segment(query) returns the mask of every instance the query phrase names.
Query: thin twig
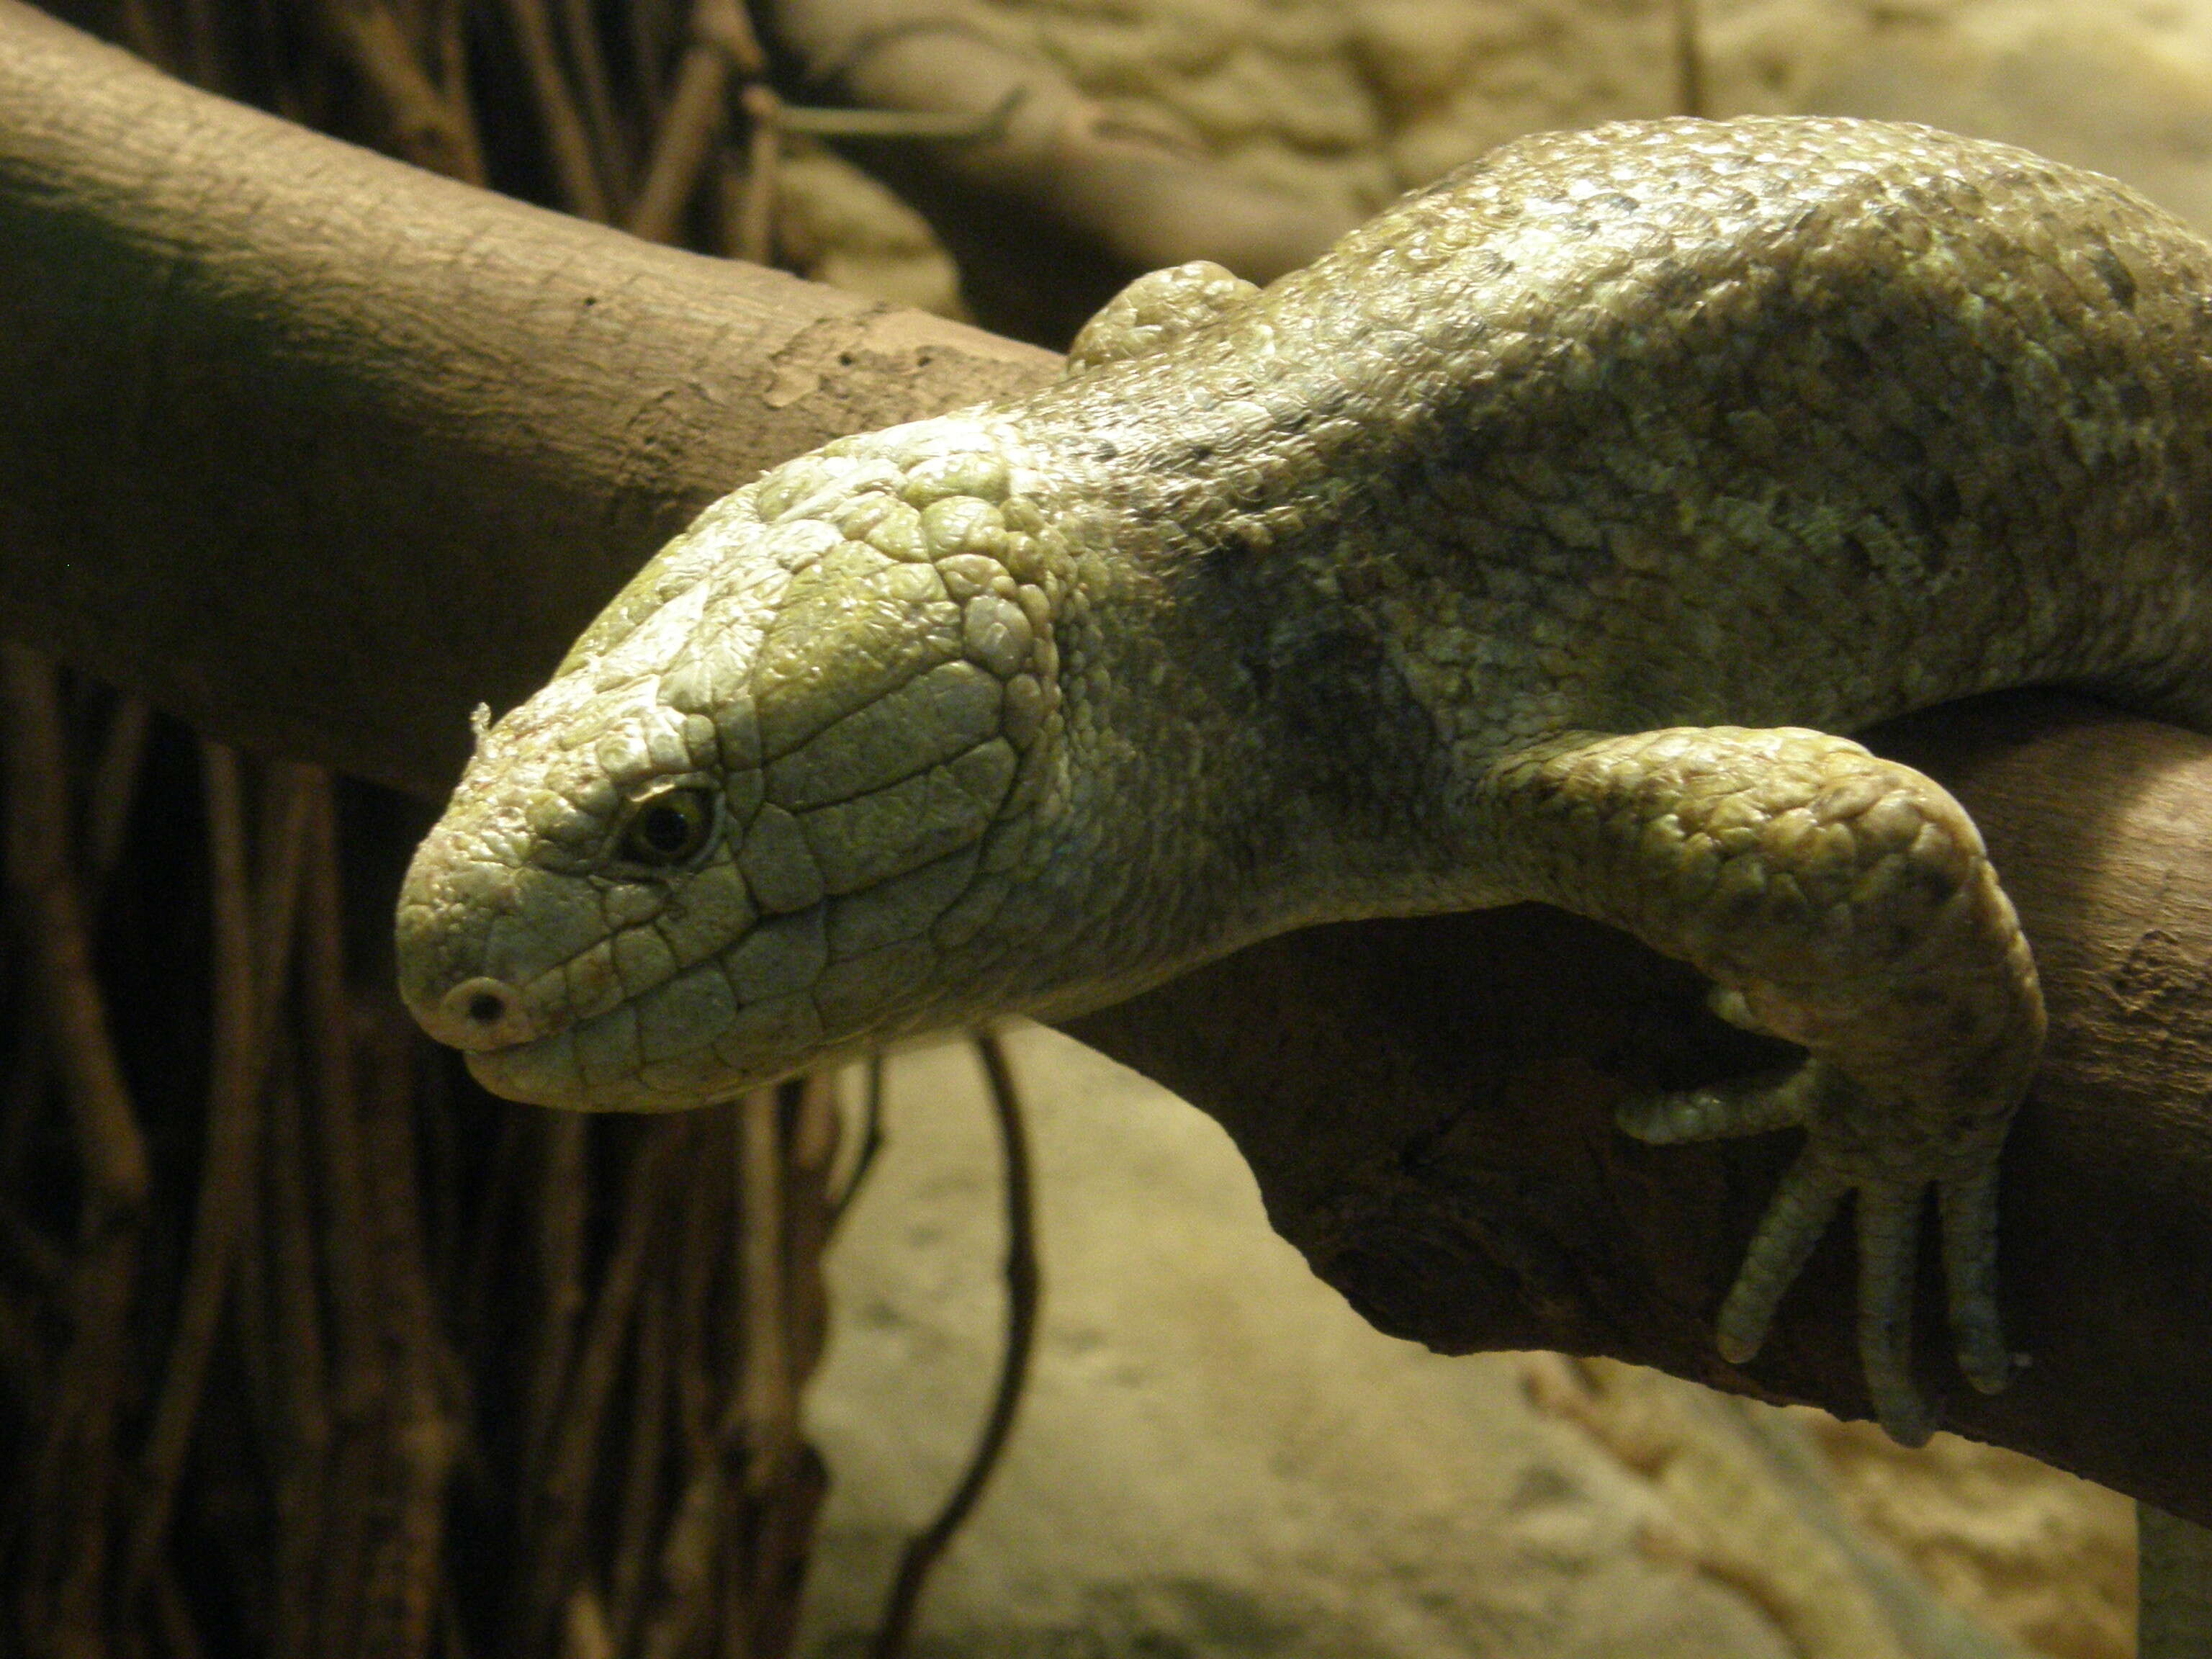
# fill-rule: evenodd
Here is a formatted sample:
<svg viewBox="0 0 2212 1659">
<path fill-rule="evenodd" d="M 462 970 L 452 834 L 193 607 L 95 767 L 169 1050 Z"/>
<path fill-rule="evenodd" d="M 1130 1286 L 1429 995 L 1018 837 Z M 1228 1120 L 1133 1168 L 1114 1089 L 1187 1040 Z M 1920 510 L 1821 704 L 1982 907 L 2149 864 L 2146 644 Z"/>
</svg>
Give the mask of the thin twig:
<svg viewBox="0 0 2212 1659">
<path fill-rule="evenodd" d="M 540 1478 L 532 1487 L 539 1514 L 530 1543 L 534 1584 L 527 1605 L 527 1629 L 539 1635 L 525 1644 L 525 1651 L 543 1651 L 562 1616 L 563 1589 L 574 1577 L 578 1543 L 624 1335 L 632 1321 L 659 1209 L 658 1187 L 684 1126 L 664 1120 L 642 1126 L 619 1197 L 617 1237 L 592 1307 Z"/>
<path fill-rule="evenodd" d="M 20 1594 L 15 1612 L 27 1628 L 41 1631 L 56 1648 L 105 1649 L 102 1613 L 118 1498 L 118 1421 L 128 1363 L 129 1321 L 137 1282 L 138 1230 L 150 1177 L 146 1148 L 111 1036 L 105 999 L 94 971 L 85 906 L 73 860 L 65 744 L 54 669 L 26 648 L 0 644 L 0 697 L 7 799 L 6 872 L 21 943 L 45 1018 L 46 1050 L 57 1055 L 86 1188 L 78 1228 L 80 1248 L 69 1292 L 70 1335 L 46 1393 L 51 1407 L 15 1510 L 20 1531 L 8 1540 Z"/>
<path fill-rule="evenodd" d="M 696 189 L 707 156 L 726 119 L 726 91 L 731 69 L 727 56 L 713 44 L 700 40 L 686 49 L 648 160 L 645 178 L 627 227 L 634 234 L 648 240 L 669 243 L 678 235 L 684 210 Z"/>
<path fill-rule="evenodd" d="M 766 58 L 742 0 L 696 0 L 691 25 L 696 36 L 720 49 L 726 57 L 734 72 L 742 79 L 751 82 L 765 79 L 768 67 Z"/>
<path fill-rule="evenodd" d="M 100 1628 L 115 1520 L 122 1508 L 117 1424 L 130 1367 L 129 1321 L 137 1279 L 139 1235 L 130 1217 L 112 1217 L 110 1224 L 89 1238 L 80 1259 L 71 1301 L 71 1340 L 53 1372 L 48 1395 L 52 1409 L 25 1490 L 13 1500 L 28 1538 L 14 1550 L 24 1627 L 45 1632 L 57 1652 L 102 1650 Z"/>
<path fill-rule="evenodd" d="M 686 1322 L 678 1327 L 678 1397 L 688 1466 L 679 1470 L 678 1498 L 664 1535 L 636 1650 L 647 1659 L 677 1659 L 692 1650 L 694 1634 L 714 1601 L 714 1567 L 726 1504 L 728 1458 L 743 1435 L 748 1400 L 741 1381 L 731 1389 L 720 1413 L 709 1419 L 711 1350 L 709 1336 L 697 1323 L 709 1301 L 714 1266 L 743 1269 L 725 1243 L 745 1226 L 739 1192 L 749 1100 L 700 1115 L 702 1138 L 728 1147 L 728 1157 L 696 1158 L 678 1310 Z M 744 1294 L 741 1280 L 731 1287 L 734 1297 Z M 750 1363 L 740 1352 L 737 1369 Z"/>
<path fill-rule="evenodd" d="M 228 1277 L 239 1264 L 259 1206 L 253 1202 L 258 1103 L 270 1065 L 282 994 L 289 973 L 307 823 L 313 805 L 312 769 L 281 762 L 271 767 L 264 790 L 263 878 L 252 899 L 253 930 L 246 938 L 243 828 L 234 763 L 225 750 L 205 744 L 216 938 L 218 1024 L 199 1209 L 173 1355 L 147 1452 L 150 1495 L 160 1497 L 181 1470 Z M 167 1523 L 166 1497 L 143 1507 L 130 1560 L 132 1584 L 140 1582 Z M 232 977 L 241 971 L 232 953 L 244 951 L 243 1009 L 231 1000 L 242 993 Z M 215 1183 L 236 1182 L 235 1191 L 217 1194 Z M 260 1312 L 258 1285 L 252 1315 Z"/>
<path fill-rule="evenodd" d="M 247 1421 L 260 1437 L 258 1447 L 272 1464 L 284 1454 L 276 1389 L 276 1340 L 270 1321 L 274 1295 L 270 1281 L 268 1224 L 263 1203 L 250 1200 L 243 1206 L 236 1243 L 232 1290 L 228 1303 L 230 1339 L 237 1370 L 243 1373 Z M 273 1095 L 283 1086 L 282 1079 L 272 1079 L 270 1093 Z"/>
<path fill-rule="evenodd" d="M 1036 1247 L 1030 1164 L 1020 1100 L 1000 1040 L 989 1028 L 978 1028 L 972 1036 L 988 1082 L 1005 1166 L 1006 1340 L 992 1406 L 963 1476 L 931 1524 L 910 1541 L 901 1561 L 872 1652 L 872 1659 L 902 1659 L 928 1574 L 985 1490 L 1014 1424 L 1028 1373 L 1039 1308 L 1041 1281 Z"/>
<path fill-rule="evenodd" d="M 499 1112 L 497 1136 L 465 1248 L 453 1251 L 460 1279 L 453 1293 L 453 1323 L 462 1347 L 472 1364 L 481 1366 L 489 1359 L 478 1346 L 489 1338 L 486 1302 L 507 1270 L 499 1255 L 508 1212 L 520 1199 L 526 1163 L 532 1152 L 526 1127 L 536 1121 L 536 1115 L 510 1108 Z"/>
<path fill-rule="evenodd" d="M 356 1052 L 363 1063 L 362 1139 L 370 1228 L 367 1242 L 380 1264 L 375 1285 L 383 1388 L 373 1461 L 374 1485 L 334 1496 L 367 1516 L 358 1565 L 361 1581 L 359 1619 L 341 1626 L 360 1654 L 379 1659 L 427 1659 L 435 1625 L 448 1479 L 461 1445 L 461 1431 L 441 1398 L 442 1351 L 430 1291 L 416 1189 L 417 1161 L 412 1131 L 416 1085 L 416 1036 L 400 1012 L 386 1001 L 375 1021 L 364 1024 Z"/>
<path fill-rule="evenodd" d="M 326 773 L 312 781 L 313 806 L 307 825 L 301 983 L 308 1066 L 303 1080 L 311 1086 L 314 1109 L 310 1115 L 320 1190 L 331 1341 L 334 1416 L 343 1421 L 360 1418 L 374 1392 L 377 1335 L 372 1278 L 377 1269 L 366 1246 L 369 1223 L 353 1069 L 351 1014 L 344 981 L 343 895 L 338 865 L 336 808 Z"/>
<path fill-rule="evenodd" d="M 709 1570 L 725 1486 L 719 1453 L 712 1450 L 684 1485 L 659 1554 L 651 1613 L 636 1648 L 644 1659 L 677 1659 L 688 1651 L 711 1585 Z"/>
<path fill-rule="evenodd" d="M 1705 66 L 1698 0 L 1673 0 L 1674 43 L 1676 72 L 1678 113 L 1693 117 L 1705 117 L 1709 108 L 1705 80 Z"/>
<path fill-rule="evenodd" d="M 681 1237 L 676 1269 L 673 1351 L 678 1359 L 677 1410 L 680 1443 L 688 1460 L 711 1455 L 719 1416 L 715 1405 L 714 1336 L 735 1322 L 715 1318 L 712 1304 L 714 1290 L 728 1257 L 723 1243 L 735 1221 L 735 1159 L 707 1155 L 707 1149 L 734 1137 L 738 1107 L 724 1105 L 696 1115 L 692 1127 L 698 1149 L 689 1160 L 689 1188 L 684 1198 Z"/>
<path fill-rule="evenodd" d="M 481 135 L 475 118 L 470 83 L 467 29 L 471 0 L 435 0 L 434 18 L 426 32 L 435 67 L 434 80 L 448 118 L 457 130 L 466 135 L 469 147 L 480 157 L 483 152 Z"/>
<path fill-rule="evenodd" d="M 728 84 L 733 75 L 749 88 L 757 86 L 765 93 L 766 58 L 743 7 L 735 0 L 695 0 L 690 22 L 690 41 L 679 64 L 675 88 L 659 125 L 629 228 L 634 234 L 659 242 L 674 240 L 684 210 L 698 188 L 709 154 L 728 120 Z"/>
<path fill-rule="evenodd" d="M 339 870 L 336 805 L 326 774 L 316 775 L 307 834 L 301 965 L 304 1112 L 321 1200 L 320 1221 L 328 1323 L 330 1443 L 324 1462 L 309 1630 L 325 1642 L 362 1629 L 368 1509 L 385 1503 L 385 1471 L 372 1444 L 381 1386 L 384 1335 L 376 1279 L 385 1269 L 374 1245 L 374 1209 L 354 1061 L 354 1026 L 343 962 L 343 896 Z"/>
<path fill-rule="evenodd" d="M 1012 117 L 1026 95 L 1024 88 L 1017 88 L 1005 94 L 996 106 L 977 116 L 966 113 L 783 105 L 779 119 L 784 131 L 816 137 L 943 142 L 994 142 L 1006 136 Z"/>
<path fill-rule="evenodd" d="M 289 978 L 302 869 L 307 854 L 308 820 L 315 809 L 316 769 L 301 763 L 279 761 L 269 763 L 264 778 L 260 863 L 264 866 L 254 896 L 255 933 L 253 952 L 257 1019 L 252 1052 L 257 1076 L 265 1074 Z"/>
<path fill-rule="evenodd" d="M 884 1144 L 882 1105 L 886 1060 L 882 1049 L 875 1049 L 867 1056 L 864 1089 L 862 1131 L 853 1167 L 828 1206 L 832 1231 L 840 1224 L 860 1194 Z"/>
<path fill-rule="evenodd" d="M 599 161 L 599 172 L 614 199 L 627 196 L 631 161 L 623 123 L 616 107 L 591 0 L 562 0 L 562 29 L 575 70 L 582 108 Z"/>
<path fill-rule="evenodd" d="M 258 1027 L 243 808 L 235 755 L 226 747 L 204 737 L 200 745 L 209 848 L 214 960 L 213 1048 L 197 1208 L 174 1333 L 142 1463 L 143 1494 L 130 1534 L 125 1581 L 128 1599 L 148 1583 L 155 1559 L 166 1540 L 176 1487 L 192 1434 L 256 1168 L 260 1059 L 255 1051 Z"/>
<path fill-rule="evenodd" d="M 601 223 L 610 220 L 609 199 L 594 157 L 591 138 L 559 56 L 550 21 L 543 0 L 505 0 L 507 14 L 527 73 L 564 204 L 571 213 Z"/>
<path fill-rule="evenodd" d="M 677 55 L 685 31 L 675 15 L 672 0 L 632 0 L 625 8 L 635 104 L 647 133 L 659 130 L 665 111 L 664 71 L 670 58 Z"/>
<path fill-rule="evenodd" d="M 310 1651 L 316 1571 L 320 1558 L 321 1503 L 331 1430 L 328 1404 L 329 1381 L 319 1303 L 313 1217 L 309 1187 L 305 1113 L 296 1079 L 281 1075 L 271 1091 L 270 1139 L 263 1184 L 268 1219 L 261 1233 L 271 1261 L 274 1389 L 278 1414 L 274 1480 L 274 1590 L 270 1599 L 270 1649 L 276 1659 L 301 1659 Z"/>
<path fill-rule="evenodd" d="M 795 1389 L 812 1374 L 820 1358 L 828 1334 L 828 1301 L 821 1269 L 830 1236 L 830 1181 L 842 1131 L 836 1073 L 820 1069 L 805 1078 L 787 1138 L 784 1186 L 786 1216 L 783 1241 L 788 1364 Z"/>
<path fill-rule="evenodd" d="M 747 156 L 733 252 L 741 258 L 761 265 L 773 263 L 774 237 L 782 138 L 782 100 L 767 83 L 755 80 L 743 86 L 739 101 L 749 119 Z"/>
<path fill-rule="evenodd" d="M 746 1494 L 757 1498 L 780 1480 L 797 1445 L 796 1407 L 787 1354 L 787 1305 L 784 1281 L 785 1210 L 781 1087 L 754 1090 L 741 1107 L 736 1273 L 744 1341 L 738 1391 L 742 1425 L 736 1443 L 744 1448 Z"/>
<path fill-rule="evenodd" d="M 542 1172 L 529 1205 L 536 1221 L 533 1260 L 538 1302 L 532 1329 L 537 1346 L 523 1403 L 524 1491 L 541 1490 L 552 1460 L 562 1407 L 570 1388 L 573 1354 L 586 1300 L 584 1270 L 585 1227 L 590 1192 L 588 1164 L 589 1121 L 580 1114 L 532 1114 L 527 1121 L 528 1138 L 538 1143 Z"/>
<path fill-rule="evenodd" d="M 635 1328 L 631 1365 L 633 1407 L 626 1424 L 626 1464 L 617 1510 L 614 1553 L 609 1573 L 609 1623 L 622 1652 L 633 1651 L 640 1626 L 640 1598 L 651 1555 L 651 1538 L 659 1521 L 675 1358 L 671 1345 L 672 1274 L 657 1271 L 645 1285 L 643 1305 Z"/>
<path fill-rule="evenodd" d="M 94 972 L 85 907 L 71 859 L 64 753 L 53 671 L 30 652 L 15 645 L 0 645 L 0 685 L 4 687 L 8 719 L 9 877 L 23 923 L 23 935 L 44 1000 L 51 1042 L 62 1064 L 77 1143 L 96 1211 L 104 1215 L 136 1210 L 146 1195 L 150 1175 L 146 1146 L 114 1050 L 105 1000 Z M 96 1229 L 106 1224 L 97 1216 L 88 1223 Z"/>
<path fill-rule="evenodd" d="M 395 142 L 409 161 L 475 185 L 486 183 L 485 166 L 473 125 L 423 69 L 396 19 L 382 7 L 360 0 L 325 0 L 321 8 L 331 33 L 349 63 L 381 100 Z"/>
</svg>

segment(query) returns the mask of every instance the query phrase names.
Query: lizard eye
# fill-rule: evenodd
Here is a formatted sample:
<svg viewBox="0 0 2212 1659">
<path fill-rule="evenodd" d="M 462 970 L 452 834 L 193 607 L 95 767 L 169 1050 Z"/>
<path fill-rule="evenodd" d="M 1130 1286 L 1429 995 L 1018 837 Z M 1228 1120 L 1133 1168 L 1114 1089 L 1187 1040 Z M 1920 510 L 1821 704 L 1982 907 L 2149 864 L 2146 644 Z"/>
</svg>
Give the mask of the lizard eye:
<svg viewBox="0 0 2212 1659">
<path fill-rule="evenodd" d="M 634 811 L 616 846 L 617 856 L 627 862 L 653 867 L 670 867 L 688 862 L 705 848 L 714 826 L 714 796 L 703 788 L 677 789 L 644 801 Z"/>
</svg>

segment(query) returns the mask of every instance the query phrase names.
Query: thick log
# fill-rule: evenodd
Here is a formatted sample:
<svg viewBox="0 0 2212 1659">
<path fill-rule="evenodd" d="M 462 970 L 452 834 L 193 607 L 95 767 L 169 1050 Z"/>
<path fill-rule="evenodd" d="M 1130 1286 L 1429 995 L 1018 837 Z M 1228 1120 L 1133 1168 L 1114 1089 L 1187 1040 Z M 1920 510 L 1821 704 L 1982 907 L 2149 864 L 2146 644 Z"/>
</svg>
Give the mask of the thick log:
<svg viewBox="0 0 2212 1659">
<path fill-rule="evenodd" d="M 709 494 L 823 437 L 1012 390 L 1051 372 L 1045 354 L 747 270 L 656 249 L 416 173 L 186 90 L 16 4 L 0 2 L 0 625 L 227 736 L 433 793 L 453 775 L 470 705 L 520 696 L 628 568 Z M 1767 1355 L 1740 1373 L 1712 1354 L 1709 1322 L 1791 1139 L 1652 1150 L 1619 1135 L 1607 1114 L 1624 1086 L 1708 1077 L 1761 1059 L 1756 1042 L 1705 1016 L 1692 975 L 1599 928 L 1527 909 L 1307 931 L 1249 950 L 1074 1028 L 1220 1117 L 1254 1165 L 1275 1223 L 1377 1325 L 1449 1350 L 1546 1346 L 1620 1355 L 1734 1389 L 1863 1411 L 1850 1332 L 1848 1242 L 1839 1231 L 1793 1296 Z M 2049 1060 L 2013 1139 L 2005 1186 L 2005 1310 L 2033 1365 L 2008 1395 L 1983 1401 L 1954 1382 L 1927 1296 L 1922 1373 L 1954 1425 L 2211 1522 L 2212 1177 L 2212 1005 L 2199 966 L 2212 958 L 2212 741 L 2078 703 L 2034 696 L 1935 713 L 1879 739 L 1956 788 L 1980 822 L 2039 950 L 2055 1020 Z"/>
</svg>

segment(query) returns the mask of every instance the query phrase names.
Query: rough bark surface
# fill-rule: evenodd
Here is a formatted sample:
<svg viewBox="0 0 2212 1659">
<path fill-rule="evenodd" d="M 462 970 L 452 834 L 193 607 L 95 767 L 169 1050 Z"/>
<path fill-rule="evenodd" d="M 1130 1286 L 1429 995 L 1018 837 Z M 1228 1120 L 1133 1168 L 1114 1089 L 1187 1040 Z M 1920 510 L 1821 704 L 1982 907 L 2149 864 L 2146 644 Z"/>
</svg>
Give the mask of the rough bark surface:
<svg viewBox="0 0 2212 1659">
<path fill-rule="evenodd" d="M 453 775 L 471 704 L 521 694 L 636 560 L 705 498 L 757 466 L 826 438 L 1032 384 L 1051 370 L 1046 354 L 740 268 L 665 252 L 428 177 L 192 93 L 15 4 L 0 3 L 0 624 L 222 734 L 432 793 Z M 1709 1322 L 1790 1140 L 1653 1150 L 1616 1133 L 1606 1112 L 1627 1083 L 1692 1080 L 1758 1060 L 1754 1042 L 1705 1018 L 1688 972 L 1562 915 L 1530 908 L 1291 934 L 1078 1024 L 1079 1034 L 1181 1091 L 1226 1124 L 1257 1172 L 1275 1224 L 1378 1325 L 1448 1349 L 1547 1346 L 1616 1354 L 1735 1389 L 1863 1410 L 1847 1311 L 1850 1254 L 1840 1232 L 1815 1261 L 1765 1356 L 1744 1374 L 1713 1356 Z M 2212 818 L 2212 741 L 2050 697 L 2019 697 L 1929 716 L 1876 740 L 1952 787 L 1978 817 L 2039 952 L 2054 1018 L 2051 1054 L 2008 1157 L 2003 1295 L 2013 1339 L 2035 1362 L 2010 1394 L 1986 1401 L 1950 1384 L 1928 1296 L 1923 1376 L 1944 1393 L 1949 1422 L 2210 1522 L 2212 1292 L 2212 1037 L 2200 964 L 2212 958 L 2212 868 L 2193 827 Z"/>
</svg>

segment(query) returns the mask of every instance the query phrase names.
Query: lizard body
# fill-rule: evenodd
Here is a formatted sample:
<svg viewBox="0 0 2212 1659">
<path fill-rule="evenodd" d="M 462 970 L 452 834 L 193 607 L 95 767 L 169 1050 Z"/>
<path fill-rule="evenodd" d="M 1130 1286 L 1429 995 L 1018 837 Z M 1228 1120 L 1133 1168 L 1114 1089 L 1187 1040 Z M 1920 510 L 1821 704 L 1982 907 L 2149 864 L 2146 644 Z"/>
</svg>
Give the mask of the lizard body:
<svg viewBox="0 0 2212 1659">
<path fill-rule="evenodd" d="M 1871 122 L 1634 123 L 1518 142 L 1399 204 L 1311 266 L 1259 290 L 1203 265 L 1141 278 L 1078 339 L 1066 379 L 1024 398 L 831 443 L 716 502 L 618 596 L 540 694 L 490 727 L 402 894 L 399 961 L 410 1006 L 497 1092 L 554 1105 L 649 1109 L 705 1103 L 906 1031 L 1012 1009 L 1058 1015 L 1113 1000 L 1267 933 L 1318 921 L 1544 900 L 1620 925 L 1711 975 L 1722 1013 L 1808 1049 L 1790 1075 L 1637 1103 L 1623 1127 L 1655 1140 L 1802 1125 L 1808 1135 L 1720 1317 L 1723 1351 L 1745 1358 L 1839 1201 L 1854 1194 L 1862 1257 L 1861 1342 L 1878 1415 L 1903 1439 L 1929 1431 L 1904 1342 L 1918 1211 L 1937 1192 L 1960 1362 L 1981 1388 L 2008 1374 L 1991 1289 L 1996 1156 L 2042 1037 L 2033 961 L 1970 821 L 1935 783 L 1835 735 L 1942 699 L 2027 683 L 2070 683 L 2212 728 L 2212 249 L 2123 186 L 2009 149 Z"/>
</svg>

